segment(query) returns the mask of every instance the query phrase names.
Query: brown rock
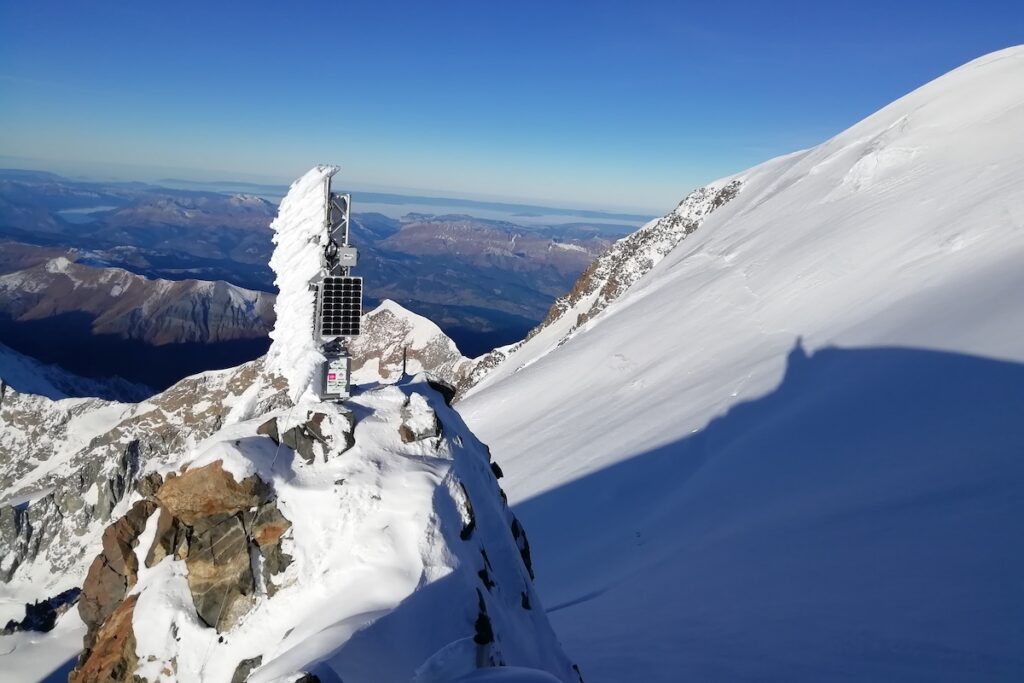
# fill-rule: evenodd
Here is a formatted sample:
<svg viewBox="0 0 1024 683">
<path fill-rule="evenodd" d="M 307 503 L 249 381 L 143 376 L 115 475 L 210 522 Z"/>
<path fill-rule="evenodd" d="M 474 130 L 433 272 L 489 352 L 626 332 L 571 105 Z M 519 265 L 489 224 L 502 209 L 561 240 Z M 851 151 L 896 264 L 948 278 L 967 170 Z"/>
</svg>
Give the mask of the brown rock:
<svg viewBox="0 0 1024 683">
<path fill-rule="evenodd" d="M 114 571 L 106 562 L 104 555 L 100 554 L 96 557 L 91 565 L 83 586 L 83 592 L 78 604 L 79 613 L 87 628 L 84 645 L 89 648 L 95 638 L 96 631 L 105 619 L 113 612 L 128 591 L 128 578 Z"/>
<path fill-rule="evenodd" d="M 69 677 L 69 683 L 125 683 L 133 681 L 138 660 L 135 651 L 135 638 L 132 628 L 132 619 L 137 597 L 133 595 L 119 605 L 104 622 L 97 632 L 92 649 L 85 652 L 76 669 L 72 671 Z"/>
<path fill-rule="evenodd" d="M 221 462 L 217 461 L 209 465 L 196 469 L 189 469 L 178 477 L 167 480 L 157 493 L 157 499 L 171 514 L 190 526 L 194 526 L 197 520 L 213 515 L 226 514 L 231 515 L 244 510 L 248 510 L 268 500 L 272 491 L 259 477 L 253 475 L 240 482 L 236 481 L 233 475 L 224 470 Z"/>
<path fill-rule="evenodd" d="M 241 519 L 236 515 L 217 515 L 202 520 L 193 531 L 186 560 L 188 571 L 188 582 L 197 613 L 204 622 L 220 631 L 229 629 L 252 605 L 255 586 L 249 551 L 249 541 Z"/>
<path fill-rule="evenodd" d="M 120 602 L 137 579 L 138 562 L 134 549 L 149 517 L 156 510 L 156 505 L 148 500 L 137 501 L 128 513 L 105 529 L 102 538 L 103 551 L 94 560 L 87 574 L 78 606 L 80 615 L 87 626 L 85 642 L 87 648 L 95 640 L 97 628 L 117 609 Z"/>
<path fill-rule="evenodd" d="M 282 515 L 277 507 L 276 502 L 271 502 L 260 507 L 253 521 L 250 534 L 253 539 L 261 548 L 278 543 L 281 537 L 291 526 L 291 522 Z"/>
<path fill-rule="evenodd" d="M 148 568 L 154 566 L 167 556 L 172 555 L 179 560 L 185 557 L 188 549 L 187 528 L 165 509 L 161 507 L 154 539 L 145 561 Z"/>
<path fill-rule="evenodd" d="M 152 501 L 142 500 L 135 503 L 128 513 L 106 528 L 103 533 L 102 538 L 103 553 L 109 566 L 120 574 L 131 578 L 132 584 L 139 565 L 134 550 L 138 537 L 143 530 L 148 519 L 156 509 L 156 505 Z"/>
<path fill-rule="evenodd" d="M 139 478 L 135 487 L 138 492 L 143 496 L 147 498 L 152 498 L 163 483 L 163 478 L 158 472 L 152 472 Z"/>
</svg>

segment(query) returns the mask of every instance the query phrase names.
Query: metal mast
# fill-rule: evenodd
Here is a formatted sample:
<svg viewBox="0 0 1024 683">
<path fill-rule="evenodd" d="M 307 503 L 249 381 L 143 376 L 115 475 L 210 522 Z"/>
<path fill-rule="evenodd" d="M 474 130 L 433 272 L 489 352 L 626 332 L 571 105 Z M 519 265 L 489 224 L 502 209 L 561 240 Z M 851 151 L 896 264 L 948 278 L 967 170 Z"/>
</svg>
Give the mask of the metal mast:
<svg viewBox="0 0 1024 683">
<path fill-rule="evenodd" d="M 316 317 L 314 330 L 326 360 L 321 366 L 315 387 L 321 400 L 340 400 L 350 395 L 350 359 L 346 343 L 347 339 L 360 334 L 363 283 L 362 278 L 352 276 L 351 271 L 358 263 L 358 251 L 349 242 L 351 195 L 331 192 L 332 175 L 324 179 L 325 218 L 322 239 L 324 246 L 321 273 L 312 284 L 316 293 Z"/>
</svg>

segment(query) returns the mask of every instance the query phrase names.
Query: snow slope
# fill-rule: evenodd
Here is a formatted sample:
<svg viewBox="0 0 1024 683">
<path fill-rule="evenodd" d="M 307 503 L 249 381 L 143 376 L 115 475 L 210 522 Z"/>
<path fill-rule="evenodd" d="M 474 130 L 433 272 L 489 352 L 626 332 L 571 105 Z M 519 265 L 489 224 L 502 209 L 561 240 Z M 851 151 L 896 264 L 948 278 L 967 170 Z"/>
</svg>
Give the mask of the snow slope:
<svg viewBox="0 0 1024 683">
<path fill-rule="evenodd" d="M 460 412 L 505 468 L 508 493 L 535 543 L 540 591 L 567 650 L 578 658 L 589 682 L 708 680 L 1022 680 L 1024 674 L 1024 553 L 1018 541 L 1024 526 L 1024 230 L 1024 48 L 1018 46 L 976 60 L 913 92 L 818 147 L 773 160 L 741 174 L 744 187 L 648 273 L 562 344 L 533 349 L 533 357 L 499 366 L 459 404 Z"/>
</svg>

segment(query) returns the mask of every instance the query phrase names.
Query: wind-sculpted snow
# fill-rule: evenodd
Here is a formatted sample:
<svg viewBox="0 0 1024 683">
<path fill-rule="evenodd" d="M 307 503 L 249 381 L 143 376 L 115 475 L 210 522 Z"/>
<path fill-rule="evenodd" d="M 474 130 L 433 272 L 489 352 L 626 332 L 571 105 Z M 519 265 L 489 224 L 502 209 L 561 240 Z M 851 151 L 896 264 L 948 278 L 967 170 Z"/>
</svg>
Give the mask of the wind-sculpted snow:
<svg viewBox="0 0 1024 683">
<path fill-rule="evenodd" d="M 1022 497 L 1012 492 L 1024 489 L 1024 378 L 1024 48 L 1019 47 L 986 56 L 937 79 L 813 149 L 778 158 L 740 174 L 742 189 L 617 299 L 560 345 L 565 333 L 555 334 L 527 364 L 516 359 L 543 330 L 457 404 L 466 421 L 492 448 L 507 474 L 509 497 L 529 530 L 553 623 L 592 681 L 766 680 L 805 681 L 1016 680 L 1024 677 L 1024 598 L 1017 587 L 1024 570 Z"/>
<path fill-rule="evenodd" d="M 315 311 L 314 293 L 309 285 L 322 268 L 326 218 L 324 181 L 338 169 L 332 166 L 317 166 L 295 181 L 280 206 L 277 218 L 272 223 L 275 248 L 270 264 L 276 275 L 275 283 L 279 291 L 275 304 L 276 322 L 270 336 L 273 341 L 268 356 L 268 368 L 286 378 L 292 400 L 298 400 L 309 387 L 317 366 L 324 358 L 312 334 Z"/>
</svg>

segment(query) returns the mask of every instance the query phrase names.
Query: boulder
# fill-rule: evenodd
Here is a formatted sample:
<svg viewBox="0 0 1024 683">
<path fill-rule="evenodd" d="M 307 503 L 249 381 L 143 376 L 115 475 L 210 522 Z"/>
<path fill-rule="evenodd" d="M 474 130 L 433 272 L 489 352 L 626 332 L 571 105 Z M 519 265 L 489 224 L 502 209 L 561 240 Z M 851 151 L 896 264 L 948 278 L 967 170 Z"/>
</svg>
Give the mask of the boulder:
<svg viewBox="0 0 1024 683">
<path fill-rule="evenodd" d="M 308 412 L 306 422 L 281 432 L 277 417 L 262 423 L 256 433 L 268 436 L 278 445 L 283 444 L 294 450 L 306 463 L 313 463 L 318 456 L 325 461 L 329 454 L 337 455 L 345 451 L 353 445 L 354 440 L 351 434 L 354 428 L 354 421 L 350 413 L 329 417 L 326 413 Z M 347 422 L 348 429 L 342 430 L 344 443 L 334 443 L 324 428 L 324 422 L 339 417 Z"/>
<path fill-rule="evenodd" d="M 232 474 L 224 470 L 221 462 L 217 461 L 203 467 L 188 470 L 176 477 L 167 480 L 155 495 L 162 507 L 175 517 L 191 527 L 201 519 L 218 514 L 232 515 L 245 510 L 249 510 L 269 500 L 271 493 L 270 487 L 254 474 L 238 483 Z"/>
<path fill-rule="evenodd" d="M 256 657 L 243 660 L 239 663 L 231 679 L 231 683 L 245 683 L 250 673 L 262 664 L 262 655 Z"/>
<path fill-rule="evenodd" d="M 176 518 L 165 508 L 161 507 L 156 530 L 152 545 L 148 552 L 145 562 L 147 567 L 152 567 L 161 561 L 164 557 L 171 555 L 178 559 L 183 559 L 188 553 L 188 528 Z"/>
</svg>

